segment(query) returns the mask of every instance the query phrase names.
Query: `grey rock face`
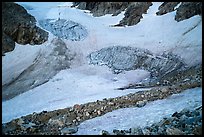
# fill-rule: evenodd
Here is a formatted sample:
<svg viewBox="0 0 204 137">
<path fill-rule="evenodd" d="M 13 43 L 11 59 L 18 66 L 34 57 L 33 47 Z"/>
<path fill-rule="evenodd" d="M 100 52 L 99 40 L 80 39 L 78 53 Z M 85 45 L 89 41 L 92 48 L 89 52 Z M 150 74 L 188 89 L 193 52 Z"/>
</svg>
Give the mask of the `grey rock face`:
<svg viewBox="0 0 204 137">
<path fill-rule="evenodd" d="M 15 47 L 15 43 L 14 42 L 11 38 L 12 37 L 10 37 L 6 34 L 3 32 L 2 33 L 2 55 L 4 55 L 4 53 L 8 52 L 13 51 Z"/>
<path fill-rule="evenodd" d="M 74 4 L 75 6 L 78 5 L 78 8 L 84 10 L 90 10 L 94 17 L 95 16 L 102 16 L 106 14 L 113 14 L 111 15 L 116 16 L 119 14 L 123 11 L 125 11 L 125 17 L 121 20 L 119 24 L 115 25 L 116 26 L 122 26 L 126 25 L 130 26 L 134 25 L 138 23 L 142 17 L 142 14 L 144 14 L 152 4 L 151 2 L 78 2 Z"/>
<path fill-rule="evenodd" d="M 78 130 L 78 128 L 76 127 L 66 127 L 62 129 L 61 132 L 62 135 L 72 134 L 77 132 Z"/>
<path fill-rule="evenodd" d="M 104 48 L 98 51 L 92 53 L 88 56 L 90 59 L 90 63 L 93 64 L 102 65 L 106 65 L 112 69 L 114 73 L 119 73 L 124 70 L 129 71 L 127 70 L 144 69 L 150 71 L 152 76 L 154 77 L 158 77 L 169 73 L 175 70 L 181 69 L 184 65 L 184 63 L 176 56 L 170 53 L 164 53 L 160 56 L 156 56 L 151 53 L 147 50 L 130 47 L 114 46 L 112 47 Z"/>
<path fill-rule="evenodd" d="M 189 18 L 195 15 L 202 15 L 202 2 L 182 2 L 182 4 L 178 7 L 175 18 L 176 21 L 181 21 Z"/>
<path fill-rule="evenodd" d="M 44 43 L 48 38 L 48 33 L 45 31 L 41 29 L 36 26 L 36 21 L 34 17 L 27 13 L 27 12 L 24 8 L 19 5 L 15 3 L 9 2 L 3 2 L 2 5 L 2 36 L 3 34 L 2 41 L 2 54 L 14 50 L 15 44 L 15 42 L 25 45 L 25 44 L 38 45 Z"/>
<path fill-rule="evenodd" d="M 90 10 L 94 17 L 95 16 L 102 16 L 106 14 L 113 14 L 114 16 L 119 14 L 120 12 L 125 10 L 130 2 L 78 2 L 75 4 L 73 5 L 78 5 L 78 8 L 84 10 Z"/>
<path fill-rule="evenodd" d="M 61 70 L 69 68 L 72 59 L 73 61 L 75 54 L 76 53 L 71 53 L 71 51 L 67 48 L 65 43 L 60 39 L 54 39 L 51 43 L 55 46 L 53 50 L 48 54 L 43 53 L 45 52 L 40 52 L 39 54 L 34 61 L 33 64 L 26 69 L 15 79 L 9 83 L 4 85 L 2 85 L 2 99 L 4 100 L 12 98 L 24 92 L 34 88 L 48 81 Z"/>
<path fill-rule="evenodd" d="M 94 17 L 95 16 L 102 16 L 106 14 L 113 14 L 111 15 L 116 16 L 119 14 L 123 11 L 125 11 L 125 17 L 117 24 L 112 26 L 123 26 L 125 25 L 130 26 L 135 25 L 140 22 L 141 17 L 142 19 L 142 14 L 145 14 L 149 8 L 152 4 L 152 2 L 74 2 L 72 7 L 77 6 L 79 6 L 77 8 L 84 10 L 90 10 Z M 176 9 L 174 9 L 180 2 L 163 2 L 159 7 L 158 12 L 156 12 L 157 15 L 161 15 L 177 10 L 175 18 L 176 21 L 181 21 L 189 18 L 195 15 L 202 15 L 202 3 L 200 2 L 181 2 L 181 5 Z"/>
<path fill-rule="evenodd" d="M 159 7 L 159 11 L 155 14 L 160 15 L 162 15 L 176 10 L 176 13 L 175 20 L 179 22 L 180 21 L 187 19 L 196 15 L 202 15 L 202 3 L 200 2 L 181 2 L 181 5 L 176 9 L 174 9 L 180 2 L 165 2 Z"/>
<path fill-rule="evenodd" d="M 117 24 L 122 26 L 126 25 L 130 26 L 135 25 L 140 22 L 140 20 L 142 17 L 143 19 L 142 14 L 146 13 L 149 8 L 152 4 L 151 2 L 133 2 L 135 3 L 131 3 L 128 7 L 124 15 L 126 16 L 119 22 L 121 23 Z"/>
<path fill-rule="evenodd" d="M 41 26 L 45 29 L 49 31 L 60 38 L 66 39 L 74 41 L 79 41 L 84 39 L 88 34 L 86 28 L 78 23 L 68 20 L 63 19 L 59 19 L 55 21 L 54 21 L 51 19 L 47 19 L 45 20 L 40 20 L 39 22 L 40 26 Z"/>
<path fill-rule="evenodd" d="M 163 2 L 165 3 L 161 3 L 163 4 L 159 6 L 159 11 L 155 14 L 160 15 L 161 15 L 174 11 L 174 8 L 181 2 Z"/>
</svg>

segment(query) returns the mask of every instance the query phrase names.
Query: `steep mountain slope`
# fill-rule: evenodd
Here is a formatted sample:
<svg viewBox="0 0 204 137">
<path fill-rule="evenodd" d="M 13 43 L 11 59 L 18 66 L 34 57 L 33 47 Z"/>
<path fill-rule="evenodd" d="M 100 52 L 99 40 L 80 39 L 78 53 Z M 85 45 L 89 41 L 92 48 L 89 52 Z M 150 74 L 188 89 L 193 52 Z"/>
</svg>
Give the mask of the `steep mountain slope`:
<svg viewBox="0 0 204 137">
<path fill-rule="evenodd" d="M 51 111 L 61 109 L 74 106 L 76 104 L 83 104 L 88 102 L 92 102 L 106 98 L 115 98 L 119 96 L 124 96 L 130 93 L 134 93 L 153 89 L 152 86 L 164 86 L 160 80 L 166 82 L 166 86 L 179 87 L 179 84 L 185 83 L 181 90 L 201 86 L 202 76 L 202 71 L 200 70 L 202 63 L 202 17 L 196 14 L 194 16 L 178 22 L 174 19 L 177 14 L 177 10 L 161 15 L 157 15 L 162 2 L 153 2 L 142 15 L 142 17 L 136 25 L 128 26 L 114 26 L 126 17 L 126 5 L 122 5 L 118 3 L 119 8 L 111 8 L 113 12 L 103 11 L 104 16 L 94 17 L 92 11 L 78 9 L 70 3 L 25 3 L 20 4 L 26 8 L 28 12 L 36 18 L 36 24 L 49 32 L 48 41 L 41 45 L 36 47 L 28 46 L 24 47 L 20 44 L 16 44 L 16 48 L 13 52 L 7 53 L 3 58 L 2 63 L 4 64 L 2 70 L 3 80 L 2 84 L 3 88 L 2 95 L 2 122 L 6 123 L 16 118 L 30 114 L 35 117 L 36 116 L 33 112 Z M 46 121 L 52 125 L 54 119 L 50 116 Z M 61 133 L 62 128 L 54 127 L 58 129 L 57 133 Z M 47 132 L 51 129 L 46 129 L 45 133 L 55 133 L 53 132 Z M 198 100 L 199 103 L 194 106 L 199 106 L 202 101 Z M 145 88 L 137 89 L 137 85 Z M 15 123 L 20 119 L 12 121 Z M 28 132 L 22 130 L 23 134 Z M 20 133 L 21 131 L 11 130 L 14 131 Z M 170 86 L 170 82 L 175 84 Z M 180 78 L 183 73 L 184 77 Z M 174 80 L 179 78 L 180 81 Z M 84 111 L 84 115 L 88 114 Z M 190 106 L 183 106 L 184 108 Z M 63 30 L 69 30 L 68 32 Z M 41 131 L 35 133 L 41 133 Z"/>
</svg>

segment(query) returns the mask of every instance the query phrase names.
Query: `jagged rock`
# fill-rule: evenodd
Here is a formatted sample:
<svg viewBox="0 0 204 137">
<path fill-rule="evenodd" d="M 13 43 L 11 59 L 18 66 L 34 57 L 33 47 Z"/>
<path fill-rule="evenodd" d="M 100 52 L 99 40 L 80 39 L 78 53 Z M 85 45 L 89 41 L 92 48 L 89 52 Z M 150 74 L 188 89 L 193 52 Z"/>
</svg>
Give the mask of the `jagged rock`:
<svg viewBox="0 0 204 137">
<path fill-rule="evenodd" d="M 196 126 L 193 131 L 193 134 L 196 135 L 202 135 L 202 127 L 200 126 Z"/>
<path fill-rule="evenodd" d="M 65 127 L 61 130 L 61 134 L 64 135 L 73 134 L 77 132 L 78 130 L 78 128 L 74 126 L 75 127 Z"/>
<path fill-rule="evenodd" d="M 36 26 L 36 21 L 34 17 L 32 15 L 28 14 L 26 10 L 21 6 L 15 3 L 11 2 L 3 2 L 2 5 L 2 36 L 3 34 L 2 41 L 2 54 L 14 50 L 15 42 L 16 42 L 23 45 L 28 44 L 34 45 L 38 45 L 44 43 L 48 38 L 48 32 L 45 31 Z"/>
<path fill-rule="evenodd" d="M 114 16 L 116 16 L 125 10 L 125 17 L 117 24 L 114 26 L 122 26 L 126 25 L 130 26 L 134 25 L 138 23 L 142 17 L 142 14 L 144 14 L 152 4 L 151 2 L 79 2 L 74 4 L 75 6 L 78 5 L 77 9 L 78 8 L 84 10 L 90 10 L 94 17 L 95 16 L 102 16 L 106 14 L 111 14 Z"/>
<path fill-rule="evenodd" d="M 142 107 L 146 105 L 147 101 L 148 100 L 141 100 L 143 101 L 138 101 L 136 104 L 137 107 Z"/>
<path fill-rule="evenodd" d="M 180 130 L 177 128 L 171 127 L 173 128 L 167 128 L 166 131 L 167 135 L 184 135 L 184 133 Z"/>
<path fill-rule="evenodd" d="M 202 15 L 202 2 L 163 2 L 165 3 L 161 3 L 163 4 L 159 6 L 159 11 L 155 13 L 158 15 L 162 15 L 176 10 L 175 20 L 179 22 L 180 21 L 187 19 L 196 15 Z M 175 9 L 175 7 L 180 3 L 181 3 L 178 8 Z"/>
<path fill-rule="evenodd" d="M 133 2 L 135 3 L 131 3 L 126 10 L 125 15 L 124 13 L 125 17 L 119 22 L 119 25 L 123 25 L 122 26 L 126 25 L 130 26 L 135 25 L 140 22 L 141 17 L 142 19 L 142 14 L 146 13 L 149 8 L 152 4 L 151 2 Z"/>
<path fill-rule="evenodd" d="M 131 128 L 131 134 L 134 135 L 144 135 L 141 127 L 136 127 L 138 128 Z"/>
<path fill-rule="evenodd" d="M 176 10 L 174 8 L 181 2 L 163 2 L 165 3 L 161 3 L 163 4 L 159 6 L 159 11 L 155 13 L 158 15 L 162 15 L 173 11 Z"/>
<path fill-rule="evenodd" d="M 3 32 L 2 33 L 2 55 L 4 55 L 4 53 L 8 52 L 13 51 L 15 47 L 15 42 L 10 38 L 12 37 L 10 37 Z"/>
<path fill-rule="evenodd" d="M 180 21 L 187 19 L 195 15 L 202 15 L 202 2 L 182 2 L 182 3 L 178 8 L 176 13 L 175 20 L 179 22 Z"/>
<path fill-rule="evenodd" d="M 114 129 L 113 132 L 115 135 L 125 135 L 125 132 L 122 130 L 118 130 Z"/>
<path fill-rule="evenodd" d="M 56 36 L 60 38 L 66 39 L 74 41 L 79 41 L 85 39 L 86 36 L 87 38 L 88 33 L 84 26 L 81 25 L 81 24 L 74 22 L 70 20 L 61 19 L 55 20 L 51 19 L 47 19 L 45 20 L 41 20 L 39 21 L 39 25 L 43 28 L 49 31 L 55 35 Z"/>
<path fill-rule="evenodd" d="M 78 2 L 73 5 L 78 5 L 77 9 L 78 8 L 84 10 L 90 10 L 94 17 L 95 16 L 102 16 L 106 14 L 114 14 L 112 15 L 117 16 L 120 12 L 125 10 L 130 2 Z"/>
<path fill-rule="evenodd" d="M 108 131 L 104 130 L 102 130 L 101 133 L 101 135 L 110 135 L 110 133 Z"/>
<path fill-rule="evenodd" d="M 77 8 L 84 10 L 90 10 L 94 17 L 95 16 L 102 16 L 108 14 L 113 14 L 111 15 L 116 16 L 119 14 L 123 11 L 125 11 L 125 17 L 117 24 L 112 26 L 122 26 L 126 25 L 130 26 L 135 25 L 140 22 L 141 17 L 142 19 L 142 14 L 146 13 L 149 8 L 152 4 L 152 2 L 74 2 L 73 7 L 78 6 Z M 181 5 L 176 9 L 175 8 L 180 2 L 164 2 L 159 7 L 158 12 L 156 12 L 157 15 L 161 15 L 177 10 L 175 18 L 176 21 L 181 21 L 185 19 L 187 19 L 195 15 L 201 15 L 202 13 L 202 3 L 200 2 L 181 2 Z"/>
<path fill-rule="evenodd" d="M 57 118 L 53 119 L 51 118 L 48 122 L 48 124 L 52 125 L 50 126 L 62 127 L 65 123 L 59 119 Z"/>
</svg>

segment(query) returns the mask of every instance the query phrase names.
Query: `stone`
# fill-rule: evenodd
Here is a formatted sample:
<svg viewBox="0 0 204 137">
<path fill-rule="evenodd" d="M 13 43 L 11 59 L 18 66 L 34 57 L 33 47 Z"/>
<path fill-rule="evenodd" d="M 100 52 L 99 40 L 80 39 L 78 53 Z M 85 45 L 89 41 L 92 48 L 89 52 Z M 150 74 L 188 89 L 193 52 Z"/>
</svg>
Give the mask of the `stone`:
<svg viewBox="0 0 204 137">
<path fill-rule="evenodd" d="M 78 104 L 76 104 L 72 107 L 75 109 L 81 109 L 81 106 Z"/>
<path fill-rule="evenodd" d="M 31 122 L 27 123 L 29 124 L 25 124 L 23 125 L 26 129 L 31 128 L 35 126 L 36 126 L 36 124 Z"/>
<path fill-rule="evenodd" d="M 48 125 L 49 124 L 53 126 L 62 127 L 64 125 L 63 121 L 62 121 L 58 119 L 51 119 L 48 121 Z"/>
<path fill-rule="evenodd" d="M 136 104 L 137 107 L 142 107 L 146 105 L 147 101 L 148 100 L 144 100 L 142 101 L 138 101 Z"/>
<path fill-rule="evenodd" d="M 141 127 L 136 127 L 138 128 L 131 128 L 131 135 L 144 135 L 142 130 Z"/>
<path fill-rule="evenodd" d="M 24 122 L 25 121 L 21 118 L 20 117 L 17 121 L 18 126 L 19 125 L 22 125 Z"/>
<path fill-rule="evenodd" d="M 193 134 L 196 135 L 202 135 L 202 126 L 197 126 L 199 127 L 195 127 L 193 130 Z"/>
<path fill-rule="evenodd" d="M 142 130 L 144 135 L 151 135 L 151 131 L 150 133 L 149 129 L 145 128 L 143 129 Z"/>
<path fill-rule="evenodd" d="M 97 112 L 98 115 L 101 115 L 101 111 L 99 109 Z"/>
<path fill-rule="evenodd" d="M 118 130 L 114 129 L 113 132 L 115 135 L 125 135 L 125 132 L 122 130 Z"/>
<path fill-rule="evenodd" d="M 168 92 L 169 91 L 165 88 L 163 88 L 160 90 L 164 93 Z"/>
<path fill-rule="evenodd" d="M 173 128 L 167 128 L 166 131 L 167 135 L 184 135 L 184 131 L 183 133 L 180 129 L 172 127 Z"/>
<path fill-rule="evenodd" d="M 75 127 L 64 127 L 61 131 L 62 136 L 63 135 L 72 134 L 76 133 L 78 130 L 78 128 L 74 126 Z"/>
<path fill-rule="evenodd" d="M 193 117 L 188 117 L 185 121 L 186 124 L 191 125 L 194 123 L 195 123 L 195 118 Z"/>
<path fill-rule="evenodd" d="M 89 112 L 86 112 L 85 114 L 87 117 L 90 116 Z"/>
<path fill-rule="evenodd" d="M 101 135 L 110 135 L 110 133 L 108 131 L 104 130 L 102 130 L 101 133 Z"/>
</svg>

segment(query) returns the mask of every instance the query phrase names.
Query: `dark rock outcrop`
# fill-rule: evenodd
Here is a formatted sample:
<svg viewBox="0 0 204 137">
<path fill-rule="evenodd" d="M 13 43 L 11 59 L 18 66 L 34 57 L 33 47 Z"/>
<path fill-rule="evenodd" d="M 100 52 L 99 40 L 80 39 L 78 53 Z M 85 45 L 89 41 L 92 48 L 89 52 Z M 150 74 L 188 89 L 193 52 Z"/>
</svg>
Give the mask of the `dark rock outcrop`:
<svg viewBox="0 0 204 137">
<path fill-rule="evenodd" d="M 95 16 L 102 16 L 106 14 L 113 14 L 111 15 L 116 16 L 119 14 L 123 11 L 125 11 L 125 17 L 117 24 L 112 26 L 126 26 L 124 25 L 130 26 L 135 25 L 140 22 L 141 17 L 142 19 L 142 14 L 145 14 L 149 8 L 152 4 L 152 2 L 74 2 L 72 7 L 78 6 L 77 8 L 84 10 L 90 10 L 94 17 Z M 163 15 L 165 14 L 176 10 L 176 14 L 175 19 L 177 21 L 181 21 L 189 18 L 196 15 L 202 15 L 202 3 L 200 2 L 163 2 L 159 7 L 158 12 L 156 12 L 156 15 Z M 178 8 L 175 7 L 179 4 L 180 4 Z"/>
<path fill-rule="evenodd" d="M 135 25 L 140 22 L 140 20 L 142 17 L 143 19 L 142 14 L 146 13 L 149 8 L 152 4 L 151 2 L 133 2 L 135 3 L 131 3 L 126 10 L 125 15 L 124 13 L 125 17 L 119 22 L 121 23 L 117 24 L 122 26 L 126 25 L 130 26 Z"/>
<path fill-rule="evenodd" d="M 94 17 L 95 16 L 102 16 L 106 14 L 113 14 L 111 15 L 116 16 L 119 14 L 123 11 L 125 11 L 125 17 L 121 20 L 119 24 L 115 25 L 118 26 L 122 26 L 126 25 L 130 26 L 134 25 L 138 23 L 142 17 L 142 14 L 144 14 L 152 4 L 151 2 L 78 2 L 73 4 L 76 6 L 78 6 L 79 9 L 86 10 L 90 10 Z"/>
<path fill-rule="evenodd" d="M 95 16 L 102 16 L 106 14 L 110 14 L 117 15 L 122 11 L 124 11 L 128 6 L 130 2 L 77 2 L 79 3 L 75 3 L 74 5 L 78 5 L 78 8 L 84 10 L 90 10 L 94 17 Z"/>
<path fill-rule="evenodd" d="M 175 9 L 175 8 L 180 2 L 165 2 L 159 7 L 159 11 L 155 14 L 160 15 L 162 15 L 176 10 L 175 20 L 179 22 L 180 21 L 187 19 L 196 15 L 202 15 L 202 2 L 182 2 L 181 3 L 178 8 Z"/>
<path fill-rule="evenodd" d="M 15 46 L 15 42 L 16 42 L 23 45 L 28 44 L 34 45 L 38 45 L 44 43 L 48 38 L 48 32 L 45 31 L 36 26 L 36 21 L 34 17 L 32 15 L 28 14 L 26 10 L 21 6 L 15 3 L 9 2 L 3 2 L 2 5 L 2 51 L 2 55 L 7 52 L 14 50 Z"/>
<path fill-rule="evenodd" d="M 178 7 L 175 18 L 176 21 L 181 21 L 187 19 L 196 15 L 202 15 L 202 2 L 182 2 L 182 4 Z"/>
<path fill-rule="evenodd" d="M 163 4 L 159 6 L 159 11 L 155 14 L 159 15 L 161 15 L 174 11 L 175 9 L 174 8 L 181 2 L 163 2 L 165 3 L 161 3 Z"/>
</svg>

